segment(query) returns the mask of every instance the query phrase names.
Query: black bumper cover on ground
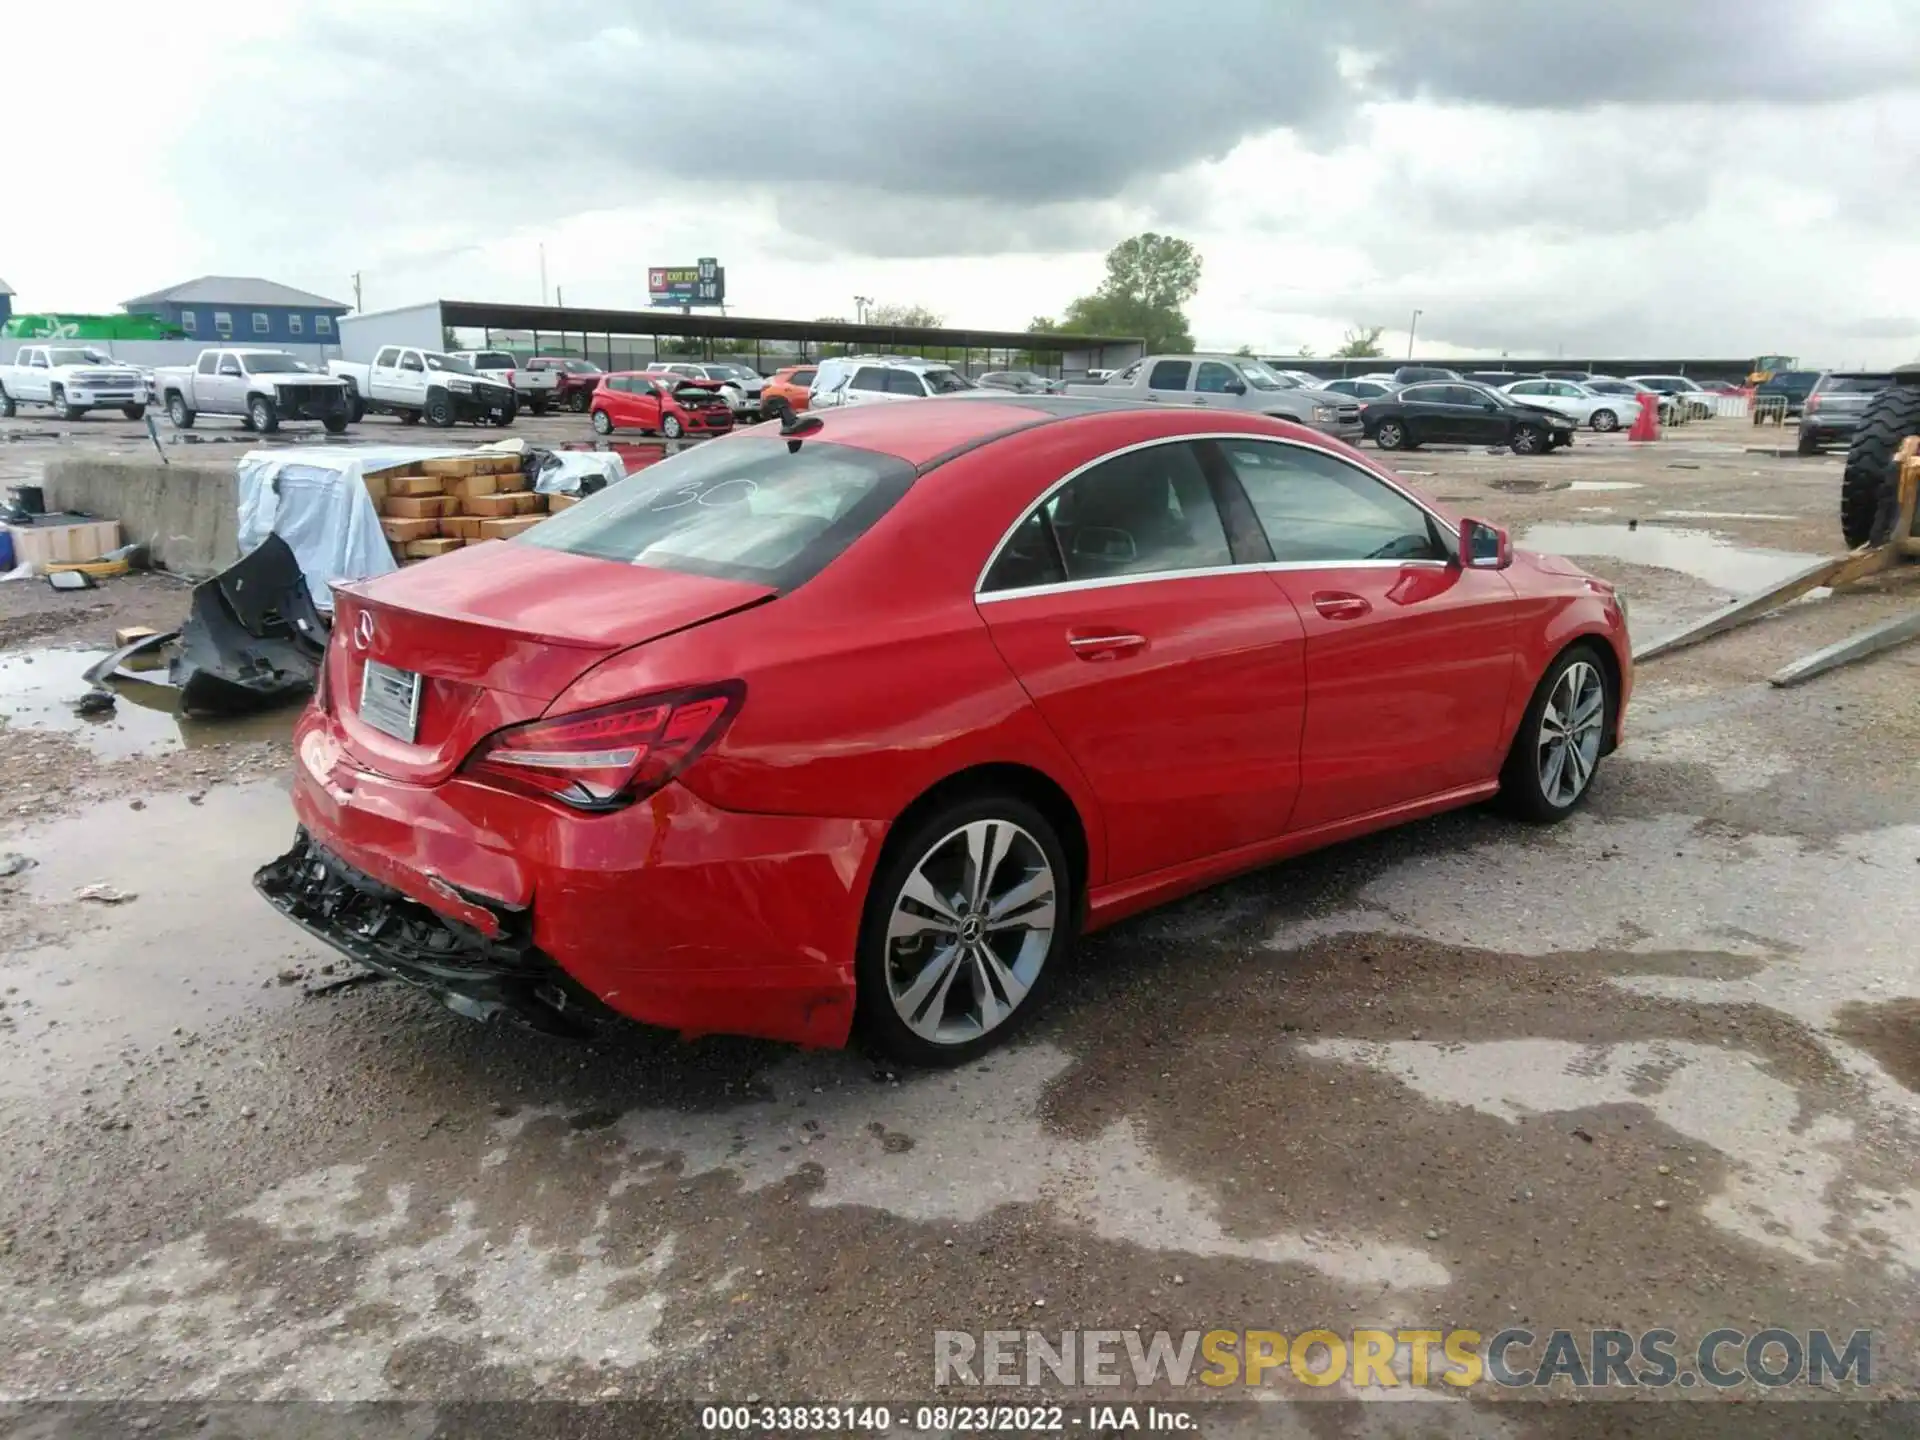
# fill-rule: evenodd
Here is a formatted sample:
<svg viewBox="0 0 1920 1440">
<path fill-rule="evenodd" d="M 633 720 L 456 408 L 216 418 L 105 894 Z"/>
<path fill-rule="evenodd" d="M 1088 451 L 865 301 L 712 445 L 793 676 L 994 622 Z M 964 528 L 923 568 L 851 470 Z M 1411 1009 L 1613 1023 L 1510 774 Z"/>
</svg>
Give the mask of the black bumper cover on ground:
<svg viewBox="0 0 1920 1440">
<path fill-rule="evenodd" d="M 170 662 L 170 681 L 181 689 L 181 709 L 191 715 L 243 713 L 284 704 L 311 693 L 326 646 L 330 628 L 315 606 L 299 563 L 283 538 L 271 534 L 266 541 L 220 574 L 194 588 L 189 616 L 180 633 L 178 651 Z"/>
<path fill-rule="evenodd" d="M 507 1018 L 549 1035 L 582 1039 L 612 1014 L 531 943 L 529 914 L 487 904 L 501 924 L 499 939 L 445 917 L 351 866 L 318 844 L 301 828 L 291 851 L 257 870 L 253 884 L 276 909 L 325 943 L 370 969 L 428 992 L 456 1013 L 475 1020 Z"/>
</svg>

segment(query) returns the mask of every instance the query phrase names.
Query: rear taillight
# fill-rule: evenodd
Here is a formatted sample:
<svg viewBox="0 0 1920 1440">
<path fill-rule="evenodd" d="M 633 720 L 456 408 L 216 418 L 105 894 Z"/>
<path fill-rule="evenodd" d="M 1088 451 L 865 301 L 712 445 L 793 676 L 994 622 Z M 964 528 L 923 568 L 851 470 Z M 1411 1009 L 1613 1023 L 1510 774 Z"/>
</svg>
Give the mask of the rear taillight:
<svg viewBox="0 0 1920 1440">
<path fill-rule="evenodd" d="M 720 736 L 740 707 L 745 687 L 736 683 L 651 696 L 516 726 L 495 733 L 480 744 L 462 767 L 464 775 L 495 786 L 562 802 L 574 808 L 593 811 L 614 809 L 645 797 L 668 783 Z"/>
<path fill-rule="evenodd" d="M 1810 395 L 1805 404 L 1805 409 L 1810 412 L 1819 408 L 1821 401 L 1821 397 L 1817 395 Z"/>
</svg>

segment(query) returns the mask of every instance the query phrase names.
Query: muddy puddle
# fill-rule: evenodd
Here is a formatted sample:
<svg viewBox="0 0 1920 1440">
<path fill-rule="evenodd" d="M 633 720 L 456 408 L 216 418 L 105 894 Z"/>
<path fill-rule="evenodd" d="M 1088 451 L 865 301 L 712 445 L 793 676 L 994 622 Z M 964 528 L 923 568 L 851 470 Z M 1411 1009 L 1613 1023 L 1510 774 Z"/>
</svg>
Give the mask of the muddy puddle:
<svg viewBox="0 0 1920 1440">
<path fill-rule="evenodd" d="M 41 1093 L 92 1069 L 115 1066 L 124 1051 L 185 1043 L 201 1028 L 249 1008 L 291 1003 L 301 996 L 301 980 L 324 979 L 320 968 L 339 959 L 276 916 L 251 888 L 252 871 L 288 848 L 295 824 L 289 796 L 278 783 L 215 787 L 199 799 L 179 794 L 148 798 L 139 810 L 113 803 L 9 837 L 7 848 L 33 859 L 33 867 L 7 883 L 22 903 L 8 905 L 0 947 L 0 1096 Z M 78 897 L 91 887 L 116 898 L 110 903 Z"/>
<path fill-rule="evenodd" d="M 177 692 L 165 684 L 165 665 L 152 670 L 152 683 L 117 677 L 109 684 L 118 700 L 106 714 L 82 716 L 75 711 L 74 704 L 91 688 L 83 673 L 105 655 L 104 651 L 47 647 L 0 654 L 0 718 L 11 726 L 70 734 L 101 759 L 115 760 L 163 754 L 201 746 L 287 737 L 300 710 L 296 705 L 254 716 L 201 720 L 191 719 L 176 712 Z"/>
<path fill-rule="evenodd" d="M 1528 526 L 1520 542 L 1528 548 L 1574 557 L 1602 557 L 1684 573 L 1714 588 L 1734 594 L 1758 590 L 1791 576 L 1823 558 L 1817 555 L 1744 546 L 1704 530 L 1655 525 L 1552 522 Z"/>
</svg>

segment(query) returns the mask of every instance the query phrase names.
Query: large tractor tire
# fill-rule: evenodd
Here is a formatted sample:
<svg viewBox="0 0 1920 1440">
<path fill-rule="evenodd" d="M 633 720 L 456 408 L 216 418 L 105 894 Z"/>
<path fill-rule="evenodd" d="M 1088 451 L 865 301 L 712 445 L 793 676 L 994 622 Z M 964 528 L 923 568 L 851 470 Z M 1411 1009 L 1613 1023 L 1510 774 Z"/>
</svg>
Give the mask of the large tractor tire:
<svg viewBox="0 0 1920 1440">
<path fill-rule="evenodd" d="M 1920 434 L 1920 364 L 1895 370 L 1895 382 L 1872 399 L 1850 444 L 1843 476 L 1840 507 L 1843 536 L 1849 546 L 1887 541 L 1894 523 L 1896 488 L 1893 466 L 1895 453 L 1905 438 Z"/>
</svg>

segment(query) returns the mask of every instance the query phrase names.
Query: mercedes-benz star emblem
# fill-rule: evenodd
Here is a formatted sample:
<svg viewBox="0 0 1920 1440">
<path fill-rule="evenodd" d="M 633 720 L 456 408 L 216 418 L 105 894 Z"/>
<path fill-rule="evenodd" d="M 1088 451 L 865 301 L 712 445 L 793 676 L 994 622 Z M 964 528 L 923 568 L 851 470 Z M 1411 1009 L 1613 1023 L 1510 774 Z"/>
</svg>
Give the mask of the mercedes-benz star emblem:
<svg viewBox="0 0 1920 1440">
<path fill-rule="evenodd" d="M 371 645 L 375 634 L 375 618 L 370 611 L 362 610 L 357 619 L 355 630 L 356 645 L 364 651 Z"/>
</svg>

